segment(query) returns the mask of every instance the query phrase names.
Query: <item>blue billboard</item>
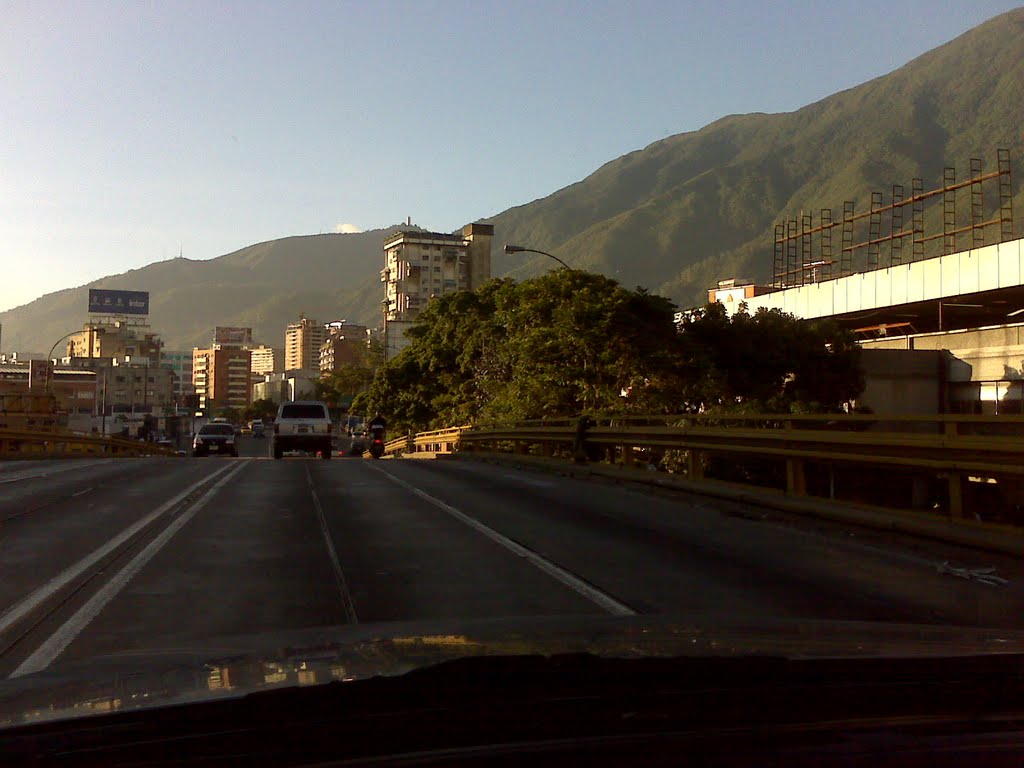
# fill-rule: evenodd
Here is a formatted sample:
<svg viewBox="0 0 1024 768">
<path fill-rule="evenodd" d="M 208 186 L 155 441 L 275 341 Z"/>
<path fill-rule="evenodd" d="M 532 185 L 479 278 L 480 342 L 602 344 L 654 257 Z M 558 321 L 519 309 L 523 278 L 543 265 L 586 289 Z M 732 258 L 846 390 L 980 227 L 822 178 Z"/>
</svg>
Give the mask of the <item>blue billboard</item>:
<svg viewBox="0 0 1024 768">
<path fill-rule="evenodd" d="M 149 293 L 145 291 L 129 291 L 121 290 L 89 289 L 89 314 L 98 314 L 149 315 Z"/>
</svg>

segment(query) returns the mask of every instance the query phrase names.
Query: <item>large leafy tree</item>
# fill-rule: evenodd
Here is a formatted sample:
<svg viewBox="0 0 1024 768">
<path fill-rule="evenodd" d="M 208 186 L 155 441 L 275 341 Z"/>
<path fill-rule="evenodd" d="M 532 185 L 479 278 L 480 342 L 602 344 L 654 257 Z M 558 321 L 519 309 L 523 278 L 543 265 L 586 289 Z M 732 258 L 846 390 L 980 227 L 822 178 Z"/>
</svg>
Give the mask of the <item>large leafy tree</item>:
<svg viewBox="0 0 1024 768">
<path fill-rule="evenodd" d="M 833 411 L 853 399 L 863 390 L 864 382 L 859 349 L 851 335 L 831 320 L 807 322 L 776 309 L 761 309 L 751 316 L 744 307 L 730 318 L 723 305 L 715 303 L 689 314 L 680 327 L 686 382 L 680 395 L 685 410 L 694 411 L 742 406 L 749 410 L 784 412 L 799 410 Z"/>
<path fill-rule="evenodd" d="M 672 413 L 742 407 L 762 410 L 835 409 L 863 389 L 857 344 L 832 323 L 806 323 L 778 311 L 738 312 L 730 318 L 722 305 L 713 304 L 689 314 L 680 327 L 674 323 L 674 304 L 642 289 L 628 290 L 607 277 L 575 270 L 562 270 L 520 283 L 496 280 L 473 292 L 460 292 L 433 300 L 408 332 L 412 344 L 379 371 L 358 405 L 368 412 L 380 410 L 399 428 L 417 429 L 491 420 L 512 420 L 622 411 Z"/>
<path fill-rule="evenodd" d="M 368 390 L 378 369 L 383 361 L 383 349 L 378 345 L 358 346 L 354 361 L 339 364 L 334 370 L 324 374 L 314 383 L 314 395 L 316 399 L 324 401 L 331 410 L 347 408 L 356 396 Z"/>
</svg>

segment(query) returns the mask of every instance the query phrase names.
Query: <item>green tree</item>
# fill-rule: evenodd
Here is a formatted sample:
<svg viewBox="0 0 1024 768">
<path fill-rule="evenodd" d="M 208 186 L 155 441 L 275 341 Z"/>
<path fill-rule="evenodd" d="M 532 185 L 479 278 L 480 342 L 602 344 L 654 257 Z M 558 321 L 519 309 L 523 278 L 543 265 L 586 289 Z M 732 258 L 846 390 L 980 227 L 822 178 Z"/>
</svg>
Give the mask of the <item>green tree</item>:
<svg viewBox="0 0 1024 768">
<path fill-rule="evenodd" d="M 267 399 L 257 399 L 243 409 L 242 408 L 241 415 L 243 421 L 247 422 L 274 417 L 277 411 L 277 405 L 274 401 Z"/>
<path fill-rule="evenodd" d="M 239 423 L 241 419 L 241 410 L 235 407 L 227 406 L 216 408 L 215 413 L 216 417 L 224 418 L 233 424 Z"/>
<path fill-rule="evenodd" d="M 333 410 L 348 410 L 355 397 L 368 390 L 378 369 L 383 364 L 383 347 L 377 342 L 369 345 L 359 347 L 354 361 L 339 364 L 334 370 L 324 374 L 314 383 L 314 395 L 316 399 L 323 400 Z"/>
<path fill-rule="evenodd" d="M 776 309 L 761 309 L 751 316 L 744 306 L 730 318 L 722 304 L 710 304 L 688 316 L 681 325 L 683 362 L 686 372 L 680 398 L 685 410 L 694 412 L 716 408 L 743 408 L 756 411 L 789 412 L 793 410 L 835 411 L 863 391 L 864 381 L 860 363 L 860 349 L 850 334 L 831 321 L 807 322 Z"/>
<path fill-rule="evenodd" d="M 563 269 L 520 283 L 496 280 L 473 292 L 459 292 L 431 301 L 408 332 L 411 345 L 378 371 L 358 404 L 361 413 L 382 412 L 399 430 L 449 426 L 463 423 L 573 416 L 587 412 L 680 413 L 739 408 L 758 411 L 835 410 L 857 395 L 863 387 L 857 344 L 833 323 L 808 323 L 776 310 L 749 314 L 744 308 L 730 317 L 722 304 L 712 304 L 688 314 L 680 327 L 674 323 L 674 304 L 640 288 L 630 291 L 605 276 Z"/>
</svg>

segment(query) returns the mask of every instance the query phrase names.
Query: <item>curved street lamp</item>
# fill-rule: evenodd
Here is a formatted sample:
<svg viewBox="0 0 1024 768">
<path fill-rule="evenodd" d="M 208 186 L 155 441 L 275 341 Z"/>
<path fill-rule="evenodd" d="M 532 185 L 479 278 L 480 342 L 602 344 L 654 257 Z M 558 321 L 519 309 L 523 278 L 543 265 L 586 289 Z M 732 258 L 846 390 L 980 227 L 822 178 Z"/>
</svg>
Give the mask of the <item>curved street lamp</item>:
<svg viewBox="0 0 1024 768">
<path fill-rule="evenodd" d="M 51 364 L 53 360 L 53 354 L 59 344 L 71 336 L 82 332 L 82 329 L 78 329 L 66 334 L 56 341 L 51 348 L 50 352 L 46 359 L 48 364 Z M 45 390 L 48 394 L 51 390 L 51 382 L 53 378 L 53 371 L 51 370 L 47 376 Z M 57 365 L 53 365 L 53 369 L 55 369 Z"/>
<path fill-rule="evenodd" d="M 533 253 L 546 256 L 556 261 L 570 271 L 578 271 L 553 254 L 543 251 L 516 245 L 507 244 L 503 247 L 506 254 L 521 253 Z"/>
</svg>

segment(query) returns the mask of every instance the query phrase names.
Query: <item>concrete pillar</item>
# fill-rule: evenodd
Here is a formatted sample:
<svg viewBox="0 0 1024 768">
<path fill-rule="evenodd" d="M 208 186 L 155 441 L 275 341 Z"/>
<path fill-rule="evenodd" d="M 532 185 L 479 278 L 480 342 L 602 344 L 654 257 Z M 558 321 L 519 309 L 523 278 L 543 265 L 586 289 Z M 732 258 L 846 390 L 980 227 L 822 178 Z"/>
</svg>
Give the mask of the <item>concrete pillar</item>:
<svg viewBox="0 0 1024 768">
<path fill-rule="evenodd" d="M 630 444 L 621 445 L 622 464 L 623 468 L 632 468 L 634 465 L 633 446 Z"/>
<path fill-rule="evenodd" d="M 693 480 L 700 480 L 704 478 L 703 460 L 703 456 L 701 452 L 690 449 L 687 454 L 687 478 Z"/>
<path fill-rule="evenodd" d="M 949 514 L 951 518 L 956 519 L 965 518 L 963 499 L 963 475 L 956 472 L 951 472 L 948 477 Z"/>
<path fill-rule="evenodd" d="M 786 458 L 786 486 L 787 494 L 796 495 L 806 495 L 806 478 L 804 461 L 800 458 Z"/>
</svg>

